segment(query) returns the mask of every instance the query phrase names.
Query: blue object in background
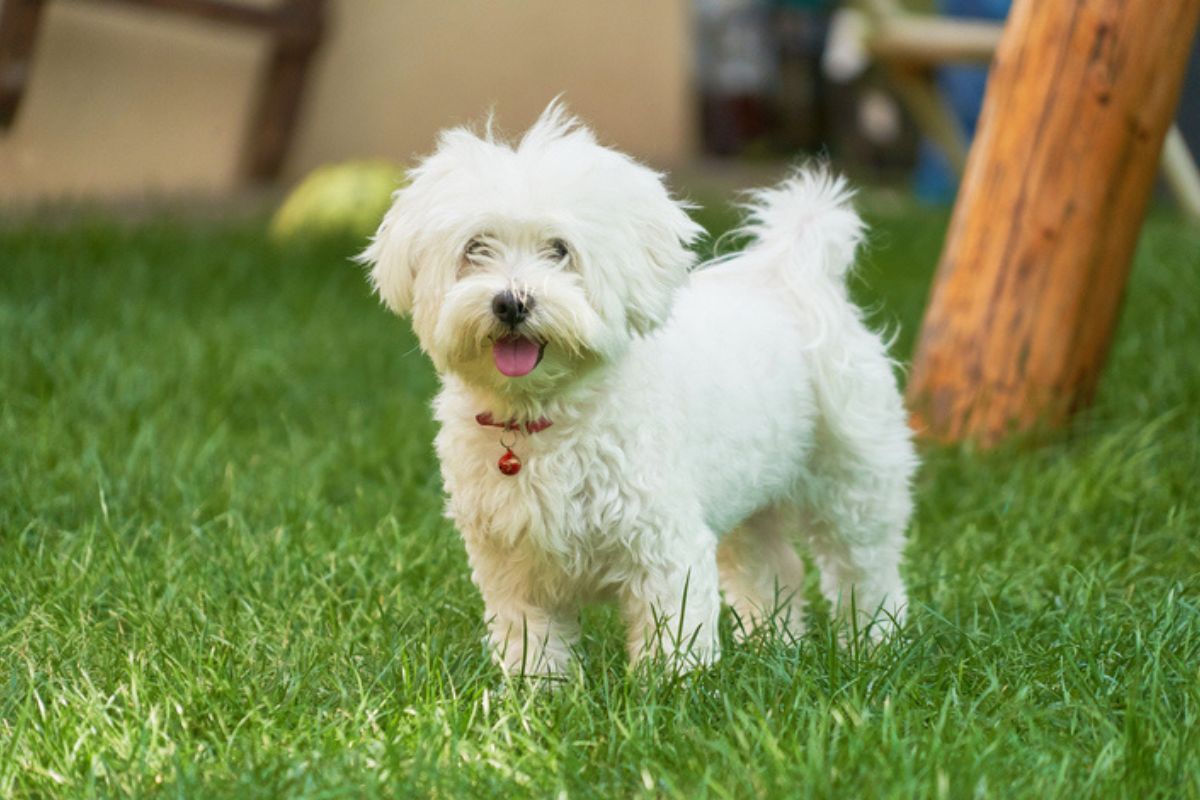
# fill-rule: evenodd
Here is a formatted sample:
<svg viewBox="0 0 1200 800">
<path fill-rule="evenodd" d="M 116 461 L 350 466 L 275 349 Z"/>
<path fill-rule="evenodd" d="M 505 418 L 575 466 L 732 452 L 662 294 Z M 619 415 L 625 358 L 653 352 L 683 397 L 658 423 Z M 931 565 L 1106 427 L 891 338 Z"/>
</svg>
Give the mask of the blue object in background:
<svg viewBox="0 0 1200 800">
<path fill-rule="evenodd" d="M 1190 149 L 1194 156 L 1200 156 L 1200 37 L 1198 37 L 1191 56 L 1176 120 Z"/>
<path fill-rule="evenodd" d="M 937 85 L 961 124 L 968 143 L 973 139 L 981 109 L 987 77 L 987 67 L 963 65 L 940 68 L 937 72 Z M 927 139 L 923 137 L 919 147 L 917 168 L 914 178 L 914 189 L 918 198 L 927 202 L 944 203 L 952 201 L 957 190 L 957 176 L 940 150 Z M 1012 0 L 938 0 L 938 10 L 948 16 L 1005 20 Z"/>
</svg>

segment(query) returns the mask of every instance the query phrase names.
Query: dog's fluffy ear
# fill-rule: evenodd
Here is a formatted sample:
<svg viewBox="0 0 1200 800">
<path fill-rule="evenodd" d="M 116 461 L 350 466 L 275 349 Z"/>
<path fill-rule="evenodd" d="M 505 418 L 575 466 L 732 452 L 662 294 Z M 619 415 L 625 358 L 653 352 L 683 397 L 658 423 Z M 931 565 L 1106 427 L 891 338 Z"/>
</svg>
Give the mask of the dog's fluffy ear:
<svg viewBox="0 0 1200 800">
<path fill-rule="evenodd" d="M 393 195 L 393 204 L 384 217 L 370 244 L 355 260 L 370 268 L 369 279 L 376 293 L 391 311 L 402 316 L 411 310 L 413 299 L 413 287 L 415 267 L 415 238 L 414 221 L 411 214 L 407 214 L 403 187 Z"/>
<path fill-rule="evenodd" d="M 632 331 L 642 335 L 648 334 L 664 323 L 669 315 L 675 291 L 685 283 L 695 257 L 688 247 L 703 234 L 703 229 L 689 217 L 685 210 L 689 206 L 671 198 L 659 175 L 652 173 L 654 186 L 643 193 L 641 201 L 634 208 L 637 240 L 645 263 L 628 275 L 630 293 L 626 305 L 627 320 Z"/>
</svg>

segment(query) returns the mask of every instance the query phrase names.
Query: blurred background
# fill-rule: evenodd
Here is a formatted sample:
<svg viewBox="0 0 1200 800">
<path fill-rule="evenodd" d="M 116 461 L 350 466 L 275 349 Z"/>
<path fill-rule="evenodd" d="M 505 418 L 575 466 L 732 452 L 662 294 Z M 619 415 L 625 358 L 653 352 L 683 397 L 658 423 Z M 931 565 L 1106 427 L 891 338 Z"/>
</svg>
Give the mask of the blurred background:
<svg viewBox="0 0 1200 800">
<path fill-rule="evenodd" d="M 0 183 L 0 204 L 23 206 L 61 199 L 107 200 L 171 196 L 224 196 L 256 186 L 280 192 L 323 164 L 376 158 L 403 165 L 430 149 L 439 128 L 479 120 L 492 108 L 502 130 L 520 131 L 558 94 L 608 142 L 658 167 L 672 169 L 684 183 L 714 179 L 741 185 L 771 179 L 782 161 L 822 153 L 858 180 L 914 189 L 922 199 L 940 203 L 954 196 L 954 157 L 944 140 L 947 115 L 969 139 L 982 95 L 986 69 L 954 55 L 954 41 L 986 49 L 977 29 L 948 32 L 951 56 L 944 65 L 892 53 L 888 64 L 873 39 L 898 12 L 1002 21 L 1010 0 L 910 0 L 901 7 L 888 0 L 841 3 L 830 0 L 525 0 L 501 3 L 429 0 L 0 0 Z M 1193 153 L 1200 149 L 1200 59 L 1193 58 L 1178 124 Z M 934 91 L 932 113 L 921 81 Z"/>
</svg>

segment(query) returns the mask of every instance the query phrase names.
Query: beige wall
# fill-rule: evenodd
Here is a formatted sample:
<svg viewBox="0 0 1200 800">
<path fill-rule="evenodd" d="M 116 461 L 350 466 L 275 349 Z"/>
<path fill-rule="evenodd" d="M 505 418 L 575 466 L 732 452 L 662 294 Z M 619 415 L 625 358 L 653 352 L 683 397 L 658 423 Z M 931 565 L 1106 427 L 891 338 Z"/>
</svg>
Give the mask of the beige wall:
<svg viewBox="0 0 1200 800">
<path fill-rule="evenodd" d="M 429 149 L 439 128 L 478 119 L 494 106 L 501 129 L 518 130 L 532 120 L 550 98 L 562 91 L 570 107 L 595 125 L 602 139 L 664 166 L 682 162 L 693 151 L 688 0 L 330 0 L 328 36 L 316 64 L 285 178 L 292 179 L 321 162 L 365 156 L 382 156 L 404 161 Z M 76 0 L 50 0 L 29 87 L 17 124 L 0 139 L 0 200 L 225 190 L 234 186 L 240 147 L 265 49 L 255 35 L 170 14 Z"/>
</svg>

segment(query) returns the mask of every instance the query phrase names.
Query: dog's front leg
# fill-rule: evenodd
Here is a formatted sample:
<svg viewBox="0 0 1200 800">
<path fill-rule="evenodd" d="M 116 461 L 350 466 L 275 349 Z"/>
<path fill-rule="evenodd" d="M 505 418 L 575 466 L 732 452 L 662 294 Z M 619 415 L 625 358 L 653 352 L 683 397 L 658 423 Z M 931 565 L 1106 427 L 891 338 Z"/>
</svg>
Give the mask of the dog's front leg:
<svg viewBox="0 0 1200 800">
<path fill-rule="evenodd" d="M 579 625 L 575 615 L 533 607 L 520 603 L 492 603 L 487 604 L 490 644 L 496 661 L 508 677 L 553 677 L 562 675 L 569 665 L 572 648 L 579 638 Z"/>
<path fill-rule="evenodd" d="M 472 575 L 483 596 L 489 633 L 488 639 L 495 660 L 508 677 L 551 677 L 563 674 L 569 663 L 572 650 L 580 635 L 577 608 L 547 602 L 544 596 L 535 594 L 541 585 L 535 567 L 536 561 L 511 550 L 497 552 L 486 546 L 469 547 Z"/>
<path fill-rule="evenodd" d="M 662 657 L 677 671 L 683 672 L 713 663 L 719 658 L 718 624 L 720 601 L 715 536 L 705 529 L 694 535 L 669 539 L 665 552 L 654 553 L 623 588 L 621 599 L 622 610 L 628 629 L 628 644 L 631 661 L 636 662 L 645 657 Z"/>
</svg>

